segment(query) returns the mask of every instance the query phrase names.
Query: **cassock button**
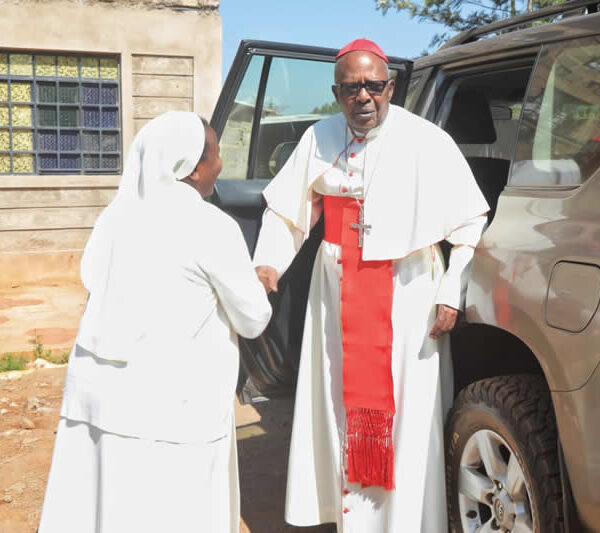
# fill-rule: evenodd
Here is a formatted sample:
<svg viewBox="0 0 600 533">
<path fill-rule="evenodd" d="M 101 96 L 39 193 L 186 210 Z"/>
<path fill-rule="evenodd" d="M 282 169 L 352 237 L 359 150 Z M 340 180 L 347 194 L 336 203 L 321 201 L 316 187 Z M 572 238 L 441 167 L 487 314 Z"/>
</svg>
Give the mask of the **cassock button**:
<svg viewBox="0 0 600 533">
<path fill-rule="evenodd" d="M 348 188 L 346 187 L 342 187 L 341 191 L 342 193 L 346 193 L 348 192 Z"/>
<path fill-rule="evenodd" d="M 344 508 L 343 511 L 344 515 L 345 514 L 349 512 L 349 509 L 348 508 Z"/>
<path fill-rule="evenodd" d="M 348 171 L 348 176 L 351 177 L 353 176 L 353 172 L 351 170 L 349 173 Z"/>
<path fill-rule="evenodd" d="M 347 495 L 351 492 L 347 489 L 346 489 L 343 491 L 344 495 Z"/>
<path fill-rule="evenodd" d="M 350 156 L 350 158 L 352 158 L 356 157 L 356 154 L 355 153 L 351 153 Z"/>
<path fill-rule="evenodd" d="M 356 139 L 358 143 L 360 143 L 364 142 L 364 138 L 358 138 Z"/>
</svg>

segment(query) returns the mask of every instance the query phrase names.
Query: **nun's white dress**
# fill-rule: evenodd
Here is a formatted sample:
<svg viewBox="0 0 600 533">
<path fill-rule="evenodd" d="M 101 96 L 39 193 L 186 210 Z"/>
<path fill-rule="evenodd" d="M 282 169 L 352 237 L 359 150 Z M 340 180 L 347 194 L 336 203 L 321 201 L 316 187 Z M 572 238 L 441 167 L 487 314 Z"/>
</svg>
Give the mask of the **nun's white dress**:
<svg viewBox="0 0 600 533">
<path fill-rule="evenodd" d="M 117 198 L 99 217 L 82 259 L 82 281 L 91 294 L 68 365 L 63 403 L 39 533 L 90 533 L 239 532 L 239 491 L 233 407 L 238 371 L 237 333 L 250 337 L 258 336 L 268 322 L 271 312 L 265 292 L 252 267 L 240 229 L 234 220 L 203 200 L 191 186 L 172 178 L 188 176 L 199 158 L 204 141 L 193 135 L 201 121 L 193 114 L 174 113 L 151 122 L 136 137 Z M 195 142 L 187 151 L 184 136 Z M 145 195 L 137 194 L 143 184 Z"/>
</svg>

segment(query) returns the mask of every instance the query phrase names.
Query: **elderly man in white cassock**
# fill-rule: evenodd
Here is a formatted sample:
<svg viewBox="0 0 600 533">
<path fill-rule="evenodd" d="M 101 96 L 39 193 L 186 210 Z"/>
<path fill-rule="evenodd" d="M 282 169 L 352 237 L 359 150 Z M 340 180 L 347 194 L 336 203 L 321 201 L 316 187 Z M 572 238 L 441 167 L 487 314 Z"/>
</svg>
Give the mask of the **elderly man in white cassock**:
<svg viewBox="0 0 600 533">
<path fill-rule="evenodd" d="M 145 533 L 186 532 L 239 533 L 239 491 L 233 409 L 238 370 L 237 333 L 247 337 L 258 337 L 270 319 L 271 309 L 264 290 L 254 270 L 240 230 L 235 221 L 202 199 L 211 193 L 222 165 L 215 132 L 194 113 L 169 112 L 149 122 L 139 131 L 130 150 L 117 196 L 99 217 L 84 252 L 80 275 L 90 295 L 68 366 L 64 396 L 39 533 Z"/>
<path fill-rule="evenodd" d="M 263 193 L 268 204 L 253 261 L 267 290 L 277 290 L 277 283 L 324 210 L 325 235 L 314 263 L 298 379 L 288 475 L 286 521 L 301 526 L 334 522 L 339 533 L 444 533 L 447 529 L 444 472 L 443 415 L 453 396 L 447 332 L 453 328 L 463 297 L 467 269 L 485 223 L 488 207 L 462 154 L 451 138 L 436 126 L 390 103 L 394 82 L 388 78 L 387 57 L 375 43 L 361 38 L 344 47 L 336 58 L 334 94 L 343 111 L 308 128 L 292 156 Z M 447 271 L 437 243 L 444 239 L 453 245 Z"/>
</svg>

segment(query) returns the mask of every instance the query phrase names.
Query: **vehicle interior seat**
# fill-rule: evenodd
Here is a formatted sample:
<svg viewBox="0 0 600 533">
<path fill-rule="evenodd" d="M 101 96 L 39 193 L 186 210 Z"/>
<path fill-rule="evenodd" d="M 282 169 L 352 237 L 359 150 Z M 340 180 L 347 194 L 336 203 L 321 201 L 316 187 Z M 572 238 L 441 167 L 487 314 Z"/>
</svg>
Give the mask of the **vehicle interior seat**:
<svg viewBox="0 0 600 533">
<path fill-rule="evenodd" d="M 273 177 L 279 172 L 286 162 L 291 155 L 298 144 L 298 140 L 293 142 L 283 142 L 277 145 L 273 151 L 269 160 L 269 168 L 270 172 Z"/>
<path fill-rule="evenodd" d="M 497 134 L 492 115 L 490 104 L 484 92 L 476 89 L 459 89 L 454 96 L 451 109 L 444 128 L 453 138 L 458 145 L 467 144 L 473 145 L 480 144 L 490 145 L 496 142 Z M 492 220 L 495 214 L 498 199 L 507 182 L 510 168 L 510 160 L 491 157 L 467 156 L 466 159 L 482 192 L 490 207 L 488 215 L 488 223 Z"/>
<path fill-rule="evenodd" d="M 271 179 L 279 171 L 308 127 L 314 123 L 316 119 L 305 116 L 284 116 L 269 116 L 261 120 L 256 162 L 255 177 Z"/>
</svg>

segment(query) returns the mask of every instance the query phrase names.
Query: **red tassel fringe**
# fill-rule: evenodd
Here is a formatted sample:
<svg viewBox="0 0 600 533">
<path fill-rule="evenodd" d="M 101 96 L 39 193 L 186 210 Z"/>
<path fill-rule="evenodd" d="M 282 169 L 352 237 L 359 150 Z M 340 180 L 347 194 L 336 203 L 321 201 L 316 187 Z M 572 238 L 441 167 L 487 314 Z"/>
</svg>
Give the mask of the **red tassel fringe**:
<svg viewBox="0 0 600 533">
<path fill-rule="evenodd" d="M 380 486 L 387 490 L 394 490 L 394 454 L 392 432 L 394 412 L 360 408 L 349 408 L 347 412 L 347 458 L 348 482 L 353 483 L 361 483 L 362 487 L 369 486 Z"/>
</svg>

